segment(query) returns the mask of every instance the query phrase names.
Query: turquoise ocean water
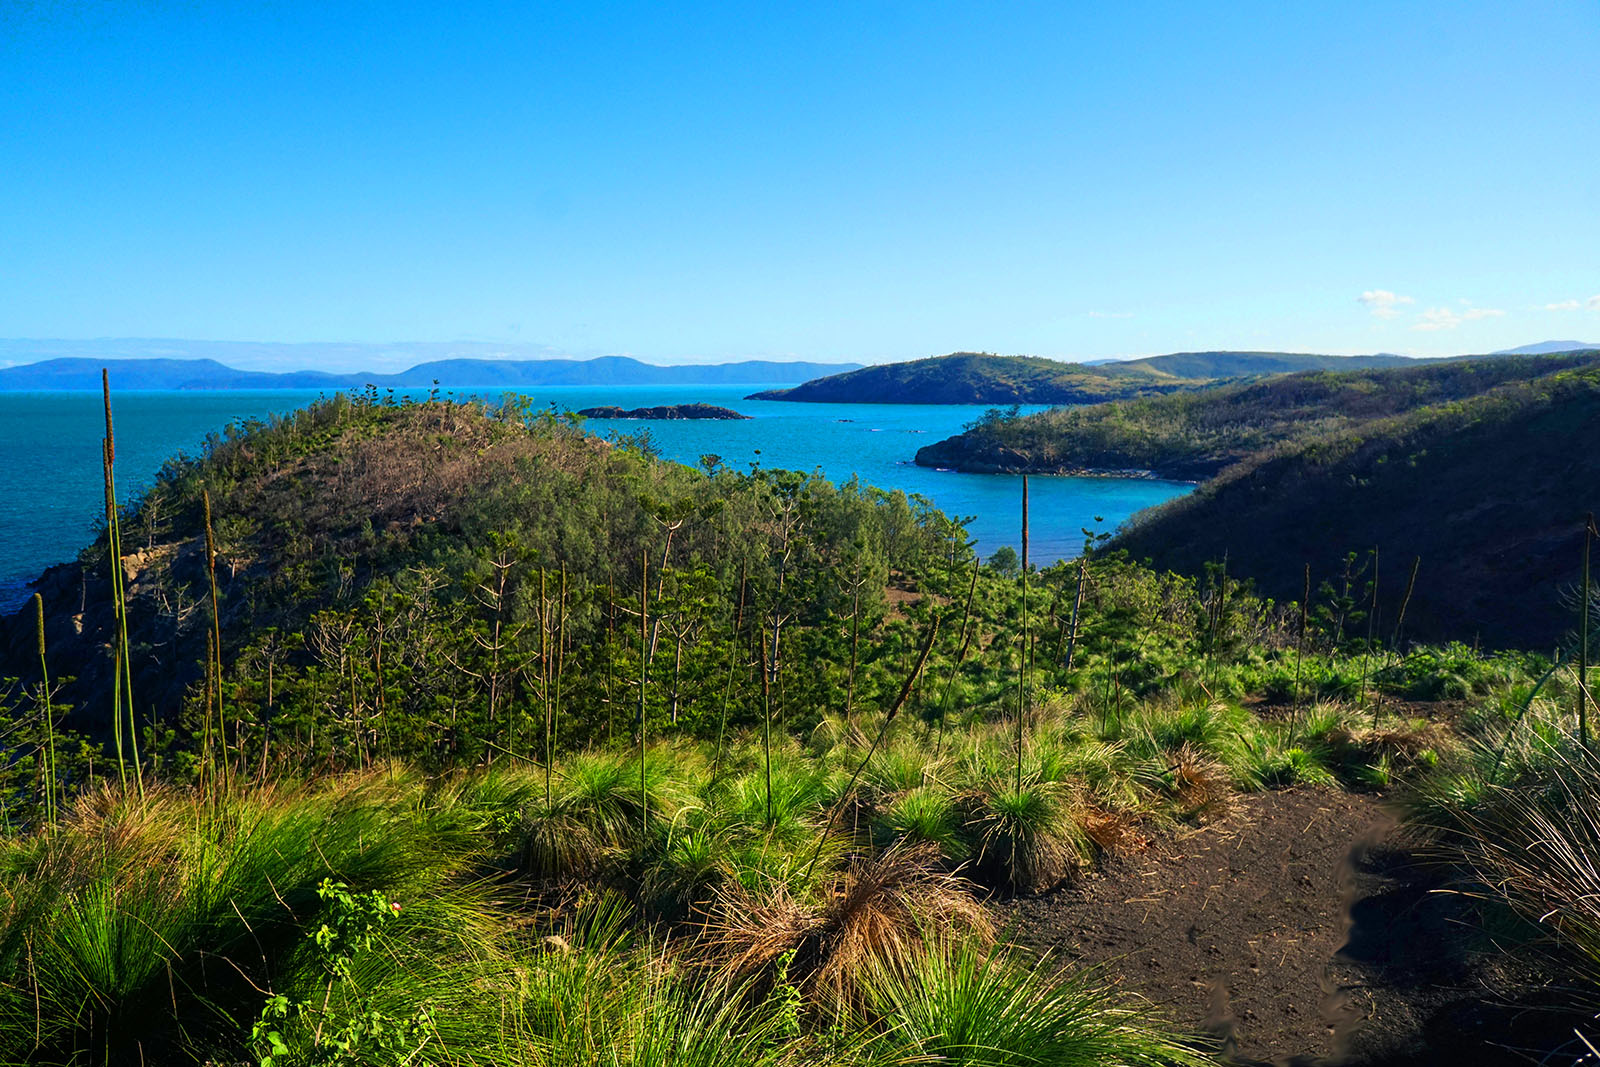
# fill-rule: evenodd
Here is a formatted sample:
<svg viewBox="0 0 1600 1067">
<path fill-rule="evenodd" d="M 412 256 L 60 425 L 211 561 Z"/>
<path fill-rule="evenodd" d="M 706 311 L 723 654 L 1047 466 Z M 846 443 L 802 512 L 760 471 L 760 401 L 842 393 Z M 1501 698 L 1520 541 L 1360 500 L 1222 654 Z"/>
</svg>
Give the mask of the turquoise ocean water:
<svg viewBox="0 0 1600 1067">
<path fill-rule="evenodd" d="M 838 482 L 857 474 L 867 484 L 925 495 L 949 515 L 974 517 L 969 529 L 984 553 L 1019 543 L 1020 477 L 964 474 L 915 467 L 911 460 L 919 447 L 958 432 L 985 409 L 981 406 L 802 404 L 743 400 L 751 386 L 660 386 L 656 387 L 554 387 L 528 392 L 535 403 L 573 410 L 603 404 L 631 407 L 693 402 L 723 405 L 754 417 L 748 421 L 588 421 L 588 429 L 602 435 L 648 428 L 664 457 L 691 464 L 712 453 L 739 470 L 758 460 L 763 467 L 815 470 Z M 27 583 L 52 564 L 68 561 L 90 540 L 102 511 L 101 441 L 103 418 L 99 393 L 0 393 L 0 611 L 12 611 L 27 597 Z M 126 501 L 149 484 L 164 461 L 179 451 L 196 451 L 206 434 L 235 420 L 294 410 L 319 396 L 315 391 L 282 390 L 223 392 L 128 392 L 114 395 L 119 497 Z M 1109 531 L 1134 512 L 1188 491 L 1189 485 L 1162 481 L 1034 476 L 1031 480 L 1030 558 L 1041 565 L 1078 554 L 1081 530 L 1100 515 Z"/>
</svg>

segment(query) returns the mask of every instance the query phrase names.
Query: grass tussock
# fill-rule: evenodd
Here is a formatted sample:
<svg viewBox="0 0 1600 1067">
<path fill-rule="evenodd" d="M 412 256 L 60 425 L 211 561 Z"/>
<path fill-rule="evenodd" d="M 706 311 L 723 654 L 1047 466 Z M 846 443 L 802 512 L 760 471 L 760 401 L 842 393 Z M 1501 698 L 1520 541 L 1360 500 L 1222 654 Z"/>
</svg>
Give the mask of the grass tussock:
<svg viewBox="0 0 1600 1067">
<path fill-rule="evenodd" d="M 964 931 L 988 944 L 994 936 L 986 913 L 963 880 L 934 868 L 937 850 L 927 845 L 893 848 L 856 862 L 809 900 L 798 897 L 781 884 L 764 893 L 752 893 L 741 886 L 720 896 L 710 928 L 711 953 L 725 979 L 737 981 L 772 981 L 779 960 L 797 987 L 818 1000 L 831 1005 L 857 1002 L 861 977 L 868 969 L 904 970 L 922 953 L 927 933 Z"/>
<path fill-rule="evenodd" d="M 478 841 L 455 811 L 429 806 L 418 781 L 387 770 L 313 786 L 286 784 L 223 794 L 154 790 L 146 800 L 107 790 L 81 797 L 50 832 L 6 843 L 0 863 L 0 1060 L 7 1062 L 196 1062 L 207 1057 L 238 1058 L 248 1053 L 250 1029 L 272 996 L 322 1001 L 336 1010 L 358 999 L 366 1012 L 414 1022 L 422 1013 L 439 1020 L 430 1039 L 484 1047 L 486 1021 L 476 1006 L 483 985 L 500 981 L 499 925 L 492 903 L 467 875 L 478 854 Z M 307 933 L 330 921 L 326 888 L 332 884 L 357 894 L 377 893 L 397 908 L 334 982 Z M 283 1041 L 315 1044 L 317 1038 L 285 1023 Z"/>
<path fill-rule="evenodd" d="M 1142 1009 L 1089 983 L 1063 978 L 1045 961 L 1028 964 L 1014 958 L 988 953 L 968 939 L 943 937 L 905 968 L 874 968 L 865 982 L 867 1009 L 893 1023 L 883 1038 L 906 1062 L 926 1062 L 973 1067 L 1020 1067 L 1044 1063 L 1069 1067 L 1112 1064 L 1141 1067 L 1207 1062 L 1199 1052 L 1166 1034 L 1158 1021 Z"/>
<path fill-rule="evenodd" d="M 1489 898 L 1504 902 L 1545 935 L 1583 983 L 1590 1002 L 1600 1006 L 1600 760 L 1579 748 L 1567 751 L 1552 749 L 1548 756 L 1549 774 L 1505 782 L 1491 782 L 1443 801 L 1428 826 L 1440 854 L 1464 864 Z"/>
</svg>

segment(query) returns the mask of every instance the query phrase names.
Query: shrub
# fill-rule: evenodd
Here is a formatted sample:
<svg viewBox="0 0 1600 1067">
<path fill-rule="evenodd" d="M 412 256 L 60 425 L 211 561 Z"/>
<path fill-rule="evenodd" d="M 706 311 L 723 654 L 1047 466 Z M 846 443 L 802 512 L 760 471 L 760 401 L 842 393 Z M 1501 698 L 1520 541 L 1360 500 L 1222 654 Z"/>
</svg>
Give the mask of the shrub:
<svg viewBox="0 0 1600 1067">
<path fill-rule="evenodd" d="M 1006 956 L 986 954 L 980 944 L 945 937 L 903 969 L 874 967 L 865 980 L 867 1004 L 875 1014 L 895 1021 L 884 1040 L 908 1060 L 964 1067 L 1031 1067 L 1040 1063 L 1070 1067 L 1136 1067 L 1204 1062 L 1195 1050 L 1165 1035 L 1147 1016 L 1112 993 L 1058 973 L 1044 961 L 1028 966 Z"/>
<path fill-rule="evenodd" d="M 987 884 L 1006 887 L 1013 892 L 1035 892 L 1050 888 L 1065 878 L 1078 863 L 1092 857 L 1092 846 L 1086 834 L 1071 817 L 1055 784 L 1025 781 L 1021 790 L 994 782 L 982 795 L 967 825 L 975 840 L 974 870 Z"/>
</svg>

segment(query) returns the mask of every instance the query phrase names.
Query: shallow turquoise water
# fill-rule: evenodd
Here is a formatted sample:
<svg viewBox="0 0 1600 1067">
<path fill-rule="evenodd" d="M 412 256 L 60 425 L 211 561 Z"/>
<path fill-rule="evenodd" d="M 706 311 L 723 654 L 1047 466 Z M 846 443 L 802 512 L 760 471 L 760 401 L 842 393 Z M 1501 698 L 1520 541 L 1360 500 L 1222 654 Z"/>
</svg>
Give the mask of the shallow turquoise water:
<svg viewBox="0 0 1600 1067">
<path fill-rule="evenodd" d="M 590 421 L 587 428 L 602 435 L 648 428 L 663 456 L 693 465 L 708 453 L 741 470 L 758 460 L 763 467 L 815 470 L 839 482 L 857 474 L 865 483 L 925 495 L 949 515 L 974 517 L 969 528 L 984 553 L 1019 541 L 1020 477 L 962 474 L 916 467 L 911 460 L 919 447 L 955 433 L 984 410 L 983 406 L 799 404 L 743 400 L 752 387 L 730 386 L 556 387 L 529 392 L 535 403 L 569 409 L 608 404 L 630 407 L 699 401 L 729 407 L 754 417 L 748 421 Z M 98 393 L 0 393 L 0 610 L 11 610 L 26 596 L 26 584 L 48 565 L 70 560 L 91 537 L 102 508 L 100 446 L 104 421 Z M 130 392 L 114 395 L 119 495 L 125 501 L 149 484 L 164 461 L 180 450 L 195 451 L 207 433 L 232 421 L 295 409 L 320 395 L 314 391 Z M 1189 490 L 1184 483 L 1097 478 L 1037 477 L 1031 479 L 1030 558 L 1041 564 L 1076 555 L 1082 540 L 1080 529 L 1101 516 L 1108 531 L 1135 512 Z"/>
</svg>

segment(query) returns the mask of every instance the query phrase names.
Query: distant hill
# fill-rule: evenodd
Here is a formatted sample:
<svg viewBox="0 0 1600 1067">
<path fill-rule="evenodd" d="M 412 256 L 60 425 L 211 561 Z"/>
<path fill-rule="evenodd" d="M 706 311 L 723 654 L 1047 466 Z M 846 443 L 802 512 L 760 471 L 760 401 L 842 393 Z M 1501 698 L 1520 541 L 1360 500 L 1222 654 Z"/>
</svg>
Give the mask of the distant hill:
<svg viewBox="0 0 1600 1067">
<path fill-rule="evenodd" d="M 1182 353 L 1121 362 L 1071 363 L 1042 358 L 961 352 L 913 361 L 880 365 L 807 382 L 797 387 L 754 394 L 751 399 L 836 403 L 1011 404 L 1082 404 L 1160 394 L 1199 387 L 1221 379 L 1252 377 L 1333 366 L 1386 366 L 1412 362 L 1396 356 L 1348 357 L 1278 353 L 1232 352 Z"/>
<path fill-rule="evenodd" d="M 919 465 L 978 472 L 1061 473 L 1143 471 L 1174 479 L 1206 479 L 1255 453 L 1427 406 L 1468 399 L 1510 382 L 1540 378 L 1572 367 L 1600 365 L 1600 353 L 1571 356 L 1528 356 L 1406 362 L 1398 367 L 1340 372 L 1318 370 L 1094 406 L 1058 409 L 1014 419 L 990 420 L 959 435 L 921 448 L 915 458 Z"/>
<path fill-rule="evenodd" d="M 1243 378 L 1315 370 L 1344 371 L 1414 365 L 1418 360 L 1391 354 L 1345 356 L 1291 353 L 1218 351 L 1212 352 L 1177 353 L 1128 361 L 1119 365 L 1126 367 L 1146 367 L 1181 377 L 1213 379 Z"/>
<path fill-rule="evenodd" d="M 209 390 L 294 388 L 360 389 L 372 384 L 381 388 L 479 388 L 506 389 L 566 385 L 654 385 L 753 384 L 800 381 L 858 365 L 797 362 L 750 361 L 712 365 L 655 366 L 626 357 L 602 357 L 590 360 L 498 360 L 461 358 L 422 363 L 396 373 L 332 373 L 308 370 L 277 372 L 237 370 L 212 359 L 124 358 L 94 357 L 59 357 L 23 366 L 0 368 L 0 391 L 99 390 L 101 367 L 109 367 L 114 386 L 120 389 Z"/>
<path fill-rule="evenodd" d="M 1573 341 L 1561 341 L 1551 340 L 1494 352 L 1493 355 L 1535 355 L 1587 350 L 1600 350 L 1600 343 Z"/>
<path fill-rule="evenodd" d="M 1418 406 L 1396 415 L 1311 433 L 1256 452 L 1188 495 L 1134 517 L 1111 544 L 1161 566 L 1199 575 L 1207 562 L 1227 559 L 1230 574 L 1251 576 L 1262 593 L 1284 600 L 1300 598 L 1305 565 L 1311 564 L 1314 590 L 1325 580 L 1341 587 L 1345 553 L 1378 551 L 1379 634 L 1392 631 L 1413 559 L 1420 558 L 1416 587 L 1406 613 L 1406 633 L 1419 638 L 1448 638 L 1549 651 L 1576 625 L 1570 592 L 1578 577 L 1584 515 L 1600 509 L 1600 450 L 1593 447 L 1593 428 L 1600 425 L 1600 358 L 1556 360 L 1552 373 L 1506 380 L 1474 397 Z M 1365 577 L 1353 583 L 1359 598 Z"/>
</svg>

